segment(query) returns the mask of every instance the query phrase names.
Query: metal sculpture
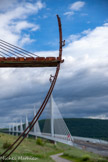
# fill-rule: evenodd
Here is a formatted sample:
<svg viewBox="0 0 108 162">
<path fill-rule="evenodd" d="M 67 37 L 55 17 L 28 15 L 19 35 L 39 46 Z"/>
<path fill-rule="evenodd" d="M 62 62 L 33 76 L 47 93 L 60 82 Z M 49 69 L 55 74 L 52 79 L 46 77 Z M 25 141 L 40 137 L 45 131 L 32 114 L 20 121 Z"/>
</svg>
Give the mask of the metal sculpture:
<svg viewBox="0 0 108 162">
<path fill-rule="evenodd" d="M 62 41 L 62 30 L 60 17 L 57 15 L 58 24 L 59 28 L 59 38 L 60 42 L 59 47 L 59 58 L 58 56 L 56 66 L 56 71 L 54 77 L 52 78 L 51 85 L 47 94 L 42 104 L 37 113 L 33 119 L 30 123 L 29 125 L 24 131 L 12 145 L 3 153 L 2 153 L 0 157 L 4 157 L 3 158 L 2 162 L 12 154 L 16 149 L 23 141 L 27 136 L 28 134 L 32 129 L 42 113 L 51 95 L 55 85 L 59 72 L 60 68 L 60 64 L 63 62 L 62 57 L 62 46 L 64 46 L 65 42 L 66 41 Z M 6 154 L 9 150 L 10 152 L 7 154 Z"/>
</svg>

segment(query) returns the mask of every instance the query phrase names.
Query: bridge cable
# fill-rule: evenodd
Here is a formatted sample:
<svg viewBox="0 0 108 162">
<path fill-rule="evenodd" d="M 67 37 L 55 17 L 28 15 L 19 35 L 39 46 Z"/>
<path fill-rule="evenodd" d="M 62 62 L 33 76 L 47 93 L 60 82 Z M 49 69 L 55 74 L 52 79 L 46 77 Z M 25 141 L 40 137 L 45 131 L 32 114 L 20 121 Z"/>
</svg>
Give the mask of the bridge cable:
<svg viewBox="0 0 108 162">
<path fill-rule="evenodd" d="M 33 57 L 32 55 L 34 55 L 34 56 L 37 57 L 37 56 L 35 56 L 34 54 L 29 54 L 27 52 L 21 51 L 22 50 L 16 49 L 15 47 L 13 47 L 3 42 L 0 42 L 0 44 L 4 45 L 5 47 L 9 47 L 11 50 L 13 49 L 15 53 L 15 52 L 18 53 L 19 55 L 20 53 L 25 54 L 23 56 L 27 55 L 27 56 Z M 20 53 L 18 53 L 19 51 Z M 38 57 L 39 57 L 39 56 Z"/>
<path fill-rule="evenodd" d="M 0 44 L 0 48 L 5 51 L 7 51 L 9 53 L 18 57 L 18 55 L 21 55 L 21 56 L 26 57 L 23 55 L 15 51 L 13 51 L 13 50 Z M 16 55 L 17 53 L 18 55 Z M 16 53 L 16 54 L 13 54 Z M 15 52 L 13 53 L 13 52 Z"/>
<path fill-rule="evenodd" d="M 9 57 L 9 55 L 3 52 L 1 50 L 0 53 L 2 53 L 2 54 L 0 54 L 2 57 L 4 57 L 4 55 L 7 55 Z M 3 55 L 2 55 L 3 54 Z"/>
<path fill-rule="evenodd" d="M 31 55 L 38 57 L 39 57 L 39 56 L 35 54 L 23 49 L 9 43 L 0 39 L 0 43 L 5 45 L 6 46 L 7 46 L 15 50 L 20 52 L 29 56 L 33 56 Z"/>
</svg>

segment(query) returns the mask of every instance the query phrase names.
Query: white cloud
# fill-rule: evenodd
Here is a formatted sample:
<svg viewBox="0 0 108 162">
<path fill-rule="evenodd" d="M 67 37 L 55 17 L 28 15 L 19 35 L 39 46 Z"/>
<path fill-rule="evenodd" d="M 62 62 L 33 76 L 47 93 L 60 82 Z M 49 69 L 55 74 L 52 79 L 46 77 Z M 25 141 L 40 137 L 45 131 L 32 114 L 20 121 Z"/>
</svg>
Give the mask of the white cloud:
<svg viewBox="0 0 108 162">
<path fill-rule="evenodd" d="M 107 69 L 105 69 L 108 64 L 107 65 L 108 49 L 108 45 L 107 47 L 108 41 L 108 27 L 104 26 L 100 26 L 102 27 L 98 27 L 91 31 L 87 32 L 88 33 L 84 36 L 80 38 L 80 35 L 71 35 L 68 39 L 69 44 L 63 49 L 63 57 L 65 60 L 62 66 L 61 71 L 60 73 L 61 77 L 65 78 L 70 77 L 68 78 L 74 77 L 75 74 L 82 69 L 89 69 L 92 74 L 98 73 L 103 75 L 104 76 L 108 76 Z M 26 74 L 26 69 L 21 71 L 17 69 L 18 70 L 6 69 L 2 69 L 0 72 L 1 85 L 1 89 L 6 82 L 11 83 L 12 79 L 13 81 L 13 85 L 15 81 L 15 86 L 17 83 L 16 81 L 20 81 L 20 78 L 22 78 L 21 82 L 23 83 L 22 88 L 25 84 L 25 80 L 26 80 L 26 84 L 30 84 L 30 82 L 34 82 L 36 81 L 41 84 L 46 84 L 48 81 L 49 72 L 50 73 L 55 71 L 51 69 L 44 71 L 44 69 L 34 70 L 29 70 Z M 34 53 L 40 56 L 53 56 L 57 57 L 58 55 L 58 51 L 43 51 L 39 52 Z M 30 37 L 26 36 L 25 40 L 26 42 L 29 38 Z M 12 74 L 12 78 L 8 77 Z M 16 86 L 16 92 L 18 87 Z M 32 76 L 37 76 L 36 78 Z M 1 97 L 2 95 L 2 90 L 1 92 Z M 101 65 L 101 69 L 99 68 Z"/>
<path fill-rule="evenodd" d="M 30 23 L 26 21 L 21 21 L 17 22 L 16 24 L 16 21 L 13 25 L 13 30 L 16 30 L 14 31 L 19 33 L 24 29 L 31 28 L 32 31 L 38 30 L 39 29 L 39 25 L 37 25 Z"/>
<path fill-rule="evenodd" d="M 81 1 L 76 1 L 78 2 L 73 3 L 70 5 L 70 9 L 74 11 L 79 11 L 83 6 L 84 8 L 85 2 Z"/>
<path fill-rule="evenodd" d="M 86 35 L 81 37 L 81 35 L 80 34 L 76 35 L 70 35 L 70 36 L 66 42 L 68 41 L 69 42 L 67 46 L 63 48 L 63 57 L 65 60 L 62 66 L 61 70 L 62 72 L 60 73 L 61 77 L 65 78 L 74 76 L 76 72 L 81 70 L 82 69 L 88 69 L 92 72 L 90 73 L 99 73 L 103 75 L 104 76 L 108 76 L 108 74 L 107 69 L 105 69 L 107 65 L 108 51 L 108 45 L 107 47 L 108 41 L 108 27 L 106 26 L 100 26 L 102 27 L 97 27 L 93 30 L 88 32 L 86 32 L 87 34 Z M 38 81 L 38 83 L 46 84 L 49 81 L 47 80 L 49 75 L 47 72 L 47 69 L 49 73 L 50 71 L 54 72 L 49 70 L 47 68 L 44 75 L 44 69 L 39 69 L 37 72 L 37 69 L 32 71 L 33 70 L 28 70 L 28 74 L 25 73 L 26 69 L 21 71 L 23 72 L 21 73 L 20 74 L 20 70 L 7 69 L 3 69 L 0 71 L 1 89 L 6 86 L 3 86 L 2 85 L 3 82 L 3 85 L 8 81 L 8 83 L 12 81 L 13 79 L 13 83 L 16 82 L 15 84 L 15 86 L 17 82 L 14 80 L 20 80 L 19 75 L 22 79 L 21 82 L 23 82 L 25 84 L 24 80 L 28 81 L 28 79 L 31 83 L 30 79 L 32 80 L 37 79 L 34 81 Z M 53 56 L 57 57 L 58 55 L 58 51 L 43 51 L 39 52 L 36 52 L 34 53 L 40 56 Z M 25 36 L 25 41 L 30 41 L 28 36 L 29 35 Z M 10 79 L 9 75 L 12 75 L 12 78 Z M 33 77 L 35 74 L 37 77 L 38 78 Z M 16 92 L 17 90 L 17 85 L 16 87 Z M 84 32 L 85 33 L 85 31 L 81 32 L 83 33 Z M 25 43 L 23 42 L 22 42 L 20 43 Z M 101 69 L 99 68 L 100 66 L 101 68 Z M 29 84 L 29 82 L 26 83 Z"/>
<path fill-rule="evenodd" d="M 22 38 L 20 42 L 19 40 L 19 46 L 23 46 L 23 45 L 32 43 L 33 42 L 37 40 L 35 39 L 36 40 L 31 39 L 29 35 L 25 34 L 23 37 L 23 40 Z"/>
<path fill-rule="evenodd" d="M 104 26 L 108 26 L 108 23 L 105 23 Z"/>
<path fill-rule="evenodd" d="M 107 119 L 108 121 L 108 116 L 106 114 L 102 114 L 100 115 L 94 116 L 90 116 L 87 118 L 95 119 L 99 119 L 106 120 Z"/>
<path fill-rule="evenodd" d="M 70 16 L 74 15 L 74 12 L 72 11 L 68 11 L 70 12 L 65 12 L 64 15 L 66 15 Z"/>
<path fill-rule="evenodd" d="M 76 35 L 73 34 L 69 36 L 66 41 L 68 43 L 78 40 L 81 36 L 80 34 L 76 34 Z"/>
<path fill-rule="evenodd" d="M 108 48 L 107 44 L 108 42 L 108 27 L 106 26 L 100 26 L 102 27 L 97 27 L 93 30 L 87 34 L 88 35 L 82 37 L 78 40 L 69 44 L 68 45 L 65 49 L 64 47 L 64 51 L 66 54 L 66 56 L 73 54 L 72 55 L 72 56 L 78 58 L 78 57 L 82 57 L 88 55 L 89 58 L 100 59 L 99 57 L 103 58 L 107 56 L 108 52 L 107 54 Z M 71 54 L 70 53 L 71 51 Z"/>
<path fill-rule="evenodd" d="M 39 25 L 28 22 L 28 16 L 33 14 L 37 14 L 39 11 L 40 10 L 45 7 L 45 4 L 40 1 L 38 1 L 35 3 L 30 3 L 22 1 L 23 2 L 19 3 L 16 0 L 16 3 L 12 5 L 11 9 L 7 9 L 6 11 L 0 13 L 0 32 L 0 38 L 14 44 L 19 44 L 19 40 L 24 42 L 23 40 L 22 33 L 21 35 L 22 30 L 25 30 L 29 28 L 32 30 L 30 31 L 34 31 L 39 29 Z M 31 43 L 31 40 L 30 41 Z"/>
<path fill-rule="evenodd" d="M 83 6 L 84 8 L 85 2 L 81 1 L 77 1 L 77 2 L 72 3 L 69 8 L 71 10 L 69 11 L 64 13 L 64 15 L 70 16 L 74 15 L 76 11 L 79 11 Z M 83 16 L 85 16 L 84 14 Z M 87 14 L 86 13 L 86 15 L 87 15 Z"/>
<path fill-rule="evenodd" d="M 82 33 L 82 34 L 86 34 L 86 35 L 90 33 L 91 31 L 91 29 L 86 29 L 88 30 L 84 30 Z"/>
<path fill-rule="evenodd" d="M 89 32 L 84 31 L 79 34 L 86 33 L 77 39 L 77 36 L 71 36 L 68 44 L 63 50 L 63 56 L 65 60 L 61 66 L 61 70 L 59 76 L 56 87 L 56 92 L 61 87 L 64 92 L 68 95 L 69 91 L 71 91 L 64 106 L 62 106 L 64 112 L 65 110 L 65 105 L 70 106 L 69 112 L 71 109 L 75 110 L 75 105 L 82 113 L 87 111 L 84 116 L 84 117 L 89 116 L 94 117 L 95 115 L 89 115 L 88 113 L 92 106 L 92 111 L 99 109 L 97 113 L 100 111 L 105 115 L 106 110 L 103 110 L 103 105 L 106 104 L 107 106 L 107 100 L 108 93 L 101 92 L 101 88 L 103 90 L 104 85 L 107 91 L 108 69 L 108 26 L 104 25 L 103 26 L 97 27 L 93 30 L 89 30 Z M 5 99 L 14 98 L 14 97 L 19 98 L 18 96 L 27 95 L 34 95 L 34 90 L 37 97 L 40 91 L 43 93 L 43 89 L 48 88 L 50 74 L 54 75 L 55 68 L 27 69 L 0 69 L 0 102 Z M 77 101 L 77 99 L 73 99 L 74 95 L 74 91 L 76 96 L 83 95 L 86 90 L 88 94 L 92 91 L 94 92 L 94 88 L 98 86 L 100 92 L 96 92 L 101 96 L 99 99 L 98 95 L 95 100 L 92 95 L 96 94 L 92 93 L 88 100 L 85 92 L 85 96 Z M 40 56 L 58 56 L 59 51 L 42 51 L 40 52 L 35 52 Z M 86 108 L 82 111 L 81 109 L 81 105 Z M 6 111 L 1 107 L 0 107 L 1 111 Z M 98 116 L 101 114 L 96 115 L 102 119 L 102 116 Z M 104 103 L 104 98 L 106 95 L 106 100 Z M 22 103 L 26 105 L 23 109 L 27 106 L 26 103 Z M 87 71 L 86 74 L 83 72 Z M 60 95 L 63 96 L 62 92 Z M 67 86 L 65 90 L 63 89 Z M 72 100 L 68 100 L 68 98 L 71 99 Z M 73 96 L 70 94 L 73 93 Z M 75 38 L 75 40 L 72 39 Z M 65 98 L 62 99 L 65 100 Z M 72 108 L 71 106 L 72 102 Z"/>
</svg>

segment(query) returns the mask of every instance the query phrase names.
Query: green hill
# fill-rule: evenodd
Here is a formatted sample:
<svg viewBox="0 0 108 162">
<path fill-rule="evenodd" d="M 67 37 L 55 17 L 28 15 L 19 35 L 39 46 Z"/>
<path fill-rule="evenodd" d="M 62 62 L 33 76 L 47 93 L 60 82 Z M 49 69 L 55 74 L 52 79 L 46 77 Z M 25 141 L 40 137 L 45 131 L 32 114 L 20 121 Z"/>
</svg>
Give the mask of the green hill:
<svg viewBox="0 0 108 162">
<path fill-rule="evenodd" d="M 66 124 L 68 127 L 72 135 L 75 136 L 85 137 L 94 138 L 108 140 L 108 120 L 92 119 L 76 118 L 66 118 L 64 119 L 66 123 Z M 45 120 L 42 120 L 40 121 L 39 122 L 41 130 L 43 129 Z M 59 119 L 57 119 L 58 121 L 58 125 L 59 123 Z M 50 123 L 50 122 L 51 121 L 47 122 Z M 49 124 L 48 127 L 50 127 Z"/>
<path fill-rule="evenodd" d="M 65 121 L 70 131 L 73 136 L 78 136 L 85 137 L 94 138 L 108 140 L 108 120 L 91 119 L 71 119 L 67 118 L 69 119 L 65 119 Z"/>
</svg>

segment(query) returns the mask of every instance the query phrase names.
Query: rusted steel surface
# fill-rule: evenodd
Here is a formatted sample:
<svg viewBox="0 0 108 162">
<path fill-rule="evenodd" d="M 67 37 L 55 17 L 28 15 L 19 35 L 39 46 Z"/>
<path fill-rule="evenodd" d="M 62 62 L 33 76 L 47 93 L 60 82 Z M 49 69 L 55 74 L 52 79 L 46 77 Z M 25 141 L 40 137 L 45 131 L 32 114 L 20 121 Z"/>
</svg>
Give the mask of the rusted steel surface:
<svg viewBox="0 0 108 162">
<path fill-rule="evenodd" d="M 46 61 L 54 61 L 58 59 L 55 57 L 46 57 Z"/>
<path fill-rule="evenodd" d="M 61 27 L 61 22 L 59 16 L 57 15 L 58 22 L 59 28 L 59 32 L 61 32 L 60 35 L 60 40 L 59 55 L 59 60 L 60 58 L 58 65 L 57 65 L 55 74 L 51 83 L 51 85 L 47 94 L 42 104 L 37 113 L 29 125 L 24 131 L 18 138 L 5 152 L 1 154 L 1 157 L 4 156 L 6 157 L 4 159 L 8 158 L 16 149 L 22 142 L 28 134 L 32 129 L 42 113 L 45 108 L 46 104 L 47 104 L 53 90 L 58 76 L 60 68 L 60 64 L 62 59 L 62 45 L 61 47 L 62 43 L 62 38 L 61 40 L 62 36 Z M 9 150 L 10 152 L 7 154 L 7 153 Z M 4 161 L 3 159 L 2 162 Z"/>
<path fill-rule="evenodd" d="M 19 57 L 17 58 L 12 62 L 16 61 L 14 62 L 21 62 L 25 60 L 23 57 Z M 6 61 L 7 63 L 9 62 L 7 61 Z"/>
<path fill-rule="evenodd" d="M 2 62 L 6 61 L 6 58 L 4 57 L 0 57 L 0 62 Z"/>
<path fill-rule="evenodd" d="M 28 62 L 29 61 L 34 61 L 36 59 L 32 57 L 28 57 L 23 60 Z"/>
<path fill-rule="evenodd" d="M 8 59 L 7 57 L 5 61 L 9 62 L 12 61 L 12 62 L 16 61 L 16 58 L 14 57 L 8 57 Z M 1 61 L 0 60 L 0 62 L 1 62 Z"/>
<path fill-rule="evenodd" d="M 36 61 L 43 61 L 41 62 L 45 61 L 45 57 L 38 57 L 37 56 Z"/>
<path fill-rule="evenodd" d="M 59 58 L 61 57 L 45 57 L 47 58 L 43 57 L 36 57 L 38 58 L 30 57 L 25 57 L 27 58 L 21 57 L 16 57 L 18 58 L 12 57 L 6 57 L 8 58 L 4 57 L 0 57 L 0 67 L 55 67 L 59 64 L 57 63 L 61 63 L 64 61 Z"/>
</svg>

